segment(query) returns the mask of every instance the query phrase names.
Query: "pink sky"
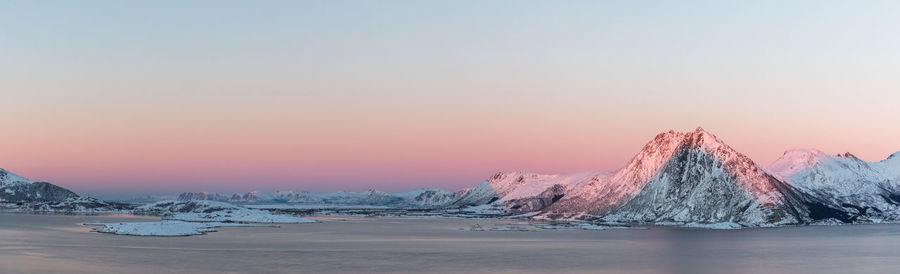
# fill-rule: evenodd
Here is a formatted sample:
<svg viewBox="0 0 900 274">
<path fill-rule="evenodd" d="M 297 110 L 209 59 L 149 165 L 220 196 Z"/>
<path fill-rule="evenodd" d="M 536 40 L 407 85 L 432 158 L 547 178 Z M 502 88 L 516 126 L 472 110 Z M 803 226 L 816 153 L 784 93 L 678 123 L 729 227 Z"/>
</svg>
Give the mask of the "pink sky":
<svg viewBox="0 0 900 274">
<path fill-rule="evenodd" d="M 296 2 L 251 9 L 240 3 L 221 3 L 213 14 L 203 5 L 180 5 L 176 14 L 167 2 L 137 7 L 123 2 L 85 10 L 80 4 L 59 4 L 50 9 L 38 3 L 21 2 L 0 11 L 0 100 L 0 167 L 33 179 L 53 182 L 80 192 L 148 192 L 273 190 L 286 189 L 318 191 L 381 189 L 395 191 L 424 187 L 462 188 L 476 185 L 495 171 L 520 170 L 554 173 L 618 169 L 657 133 L 669 130 L 688 131 L 700 125 L 764 166 L 791 148 L 817 148 L 829 153 L 851 152 L 873 162 L 900 150 L 900 77 L 900 40 L 894 28 L 900 21 L 889 9 L 837 2 L 826 5 L 780 5 L 778 10 L 759 5 L 715 4 L 688 8 L 681 5 L 650 8 L 621 3 L 582 2 L 559 6 L 536 2 L 513 6 L 497 3 L 455 5 L 394 3 L 347 5 L 326 2 Z"/>
</svg>

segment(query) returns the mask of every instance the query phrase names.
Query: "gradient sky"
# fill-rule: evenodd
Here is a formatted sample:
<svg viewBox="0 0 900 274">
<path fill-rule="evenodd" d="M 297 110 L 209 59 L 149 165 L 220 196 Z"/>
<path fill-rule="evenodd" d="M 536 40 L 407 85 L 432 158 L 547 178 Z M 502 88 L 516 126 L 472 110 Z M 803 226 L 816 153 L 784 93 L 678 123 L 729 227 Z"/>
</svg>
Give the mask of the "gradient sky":
<svg viewBox="0 0 900 274">
<path fill-rule="evenodd" d="M 424 187 L 460 188 L 474 186 L 497 170 L 522 170 L 553 173 L 619 169 L 656 133 L 672 129 L 685 132 L 700 125 L 764 166 L 790 148 L 817 148 L 832 154 L 849 151 L 866 160 L 879 160 L 900 149 L 900 1 L 330 1 L 0 1 L 0 167 L 35 180 L 50 181 L 78 192 L 102 195 L 191 191 L 303 190 L 318 191 L 381 189 L 395 191 Z"/>
</svg>

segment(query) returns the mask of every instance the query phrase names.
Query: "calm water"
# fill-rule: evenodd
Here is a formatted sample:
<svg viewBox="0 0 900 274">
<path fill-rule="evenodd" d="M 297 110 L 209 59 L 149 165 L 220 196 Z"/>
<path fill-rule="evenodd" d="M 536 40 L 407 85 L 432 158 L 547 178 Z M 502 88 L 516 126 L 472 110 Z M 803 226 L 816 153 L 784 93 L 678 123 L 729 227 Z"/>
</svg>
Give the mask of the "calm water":
<svg viewBox="0 0 900 274">
<path fill-rule="evenodd" d="M 662 228 L 608 231 L 546 230 L 531 232 L 476 232 L 459 229 L 477 223 L 489 228 L 500 221 L 452 219 L 329 218 L 315 224 L 284 225 L 280 228 L 222 228 L 217 232 L 202 236 L 162 238 L 126 236 L 92 233 L 80 223 L 96 222 L 156 220 L 158 218 L 118 216 L 72 216 L 0 214 L 0 273 L 210 273 L 233 272 L 267 273 L 450 272 L 472 273 L 488 272 L 683 273 L 897 273 L 900 269 L 900 225 L 865 225 L 834 227 L 804 227 L 726 231 Z"/>
</svg>

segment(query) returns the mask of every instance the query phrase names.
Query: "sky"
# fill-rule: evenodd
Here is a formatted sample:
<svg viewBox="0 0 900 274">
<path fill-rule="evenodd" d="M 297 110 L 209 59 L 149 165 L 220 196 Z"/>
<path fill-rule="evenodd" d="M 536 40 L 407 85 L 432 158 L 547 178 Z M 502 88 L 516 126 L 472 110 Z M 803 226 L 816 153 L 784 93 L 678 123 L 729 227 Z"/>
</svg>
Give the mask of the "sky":
<svg viewBox="0 0 900 274">
<path fill-rule="evenodd" d="M 900 147 L 900 1 L 90 1 L 0 1 L 0 167 L 31 179 L 52 182 L 80 193 L 115 195 L 193 191 L 305 190 L 315 192 L 371 189 L 401 191 L 424 187 L 455 189 L 474 186 L 497 171 L 528 171 L 552 173 L 619 169 L 660 131 L 690 131 L 699 125 L 764 166 L 791 148 L 817 148 L 829 153 L 851 152 L 868 161 L 882 160 Z"/>
</svg>

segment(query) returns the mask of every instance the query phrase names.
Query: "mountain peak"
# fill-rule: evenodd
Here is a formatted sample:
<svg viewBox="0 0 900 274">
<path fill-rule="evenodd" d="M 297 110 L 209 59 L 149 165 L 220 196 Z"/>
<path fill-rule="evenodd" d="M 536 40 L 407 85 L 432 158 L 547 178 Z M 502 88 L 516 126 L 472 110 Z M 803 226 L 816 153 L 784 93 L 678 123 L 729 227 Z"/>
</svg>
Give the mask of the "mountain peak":
<svg viewBox="0 0 900 274">
<path fill-rule="evenodd" d="M 860 160 L 859 158 L 849 152 L 846 152 L 842 154 L 838 154 L 835 156 L 842 158 L 854 160 Z"/>
<path fill-rule="evenodd" d="M 819 158 L 829 156 L 824 152 L 817 149 L 789 149 L 784 152 L 782 158 L 785 157 L 815 157 Z"/>
<path fill-rule="evenodd" d="M 693 132 L 687 133 L 685 135 L 685 141 L 687 146 L 691 148 L 704 148 L 712 150 L 715 150 L 721 147 L 727 147 L 723 141 L 713 134 L 705 130 L 701 127 L 697 127 Z"/>
<path fill-rule="evenodd" d="M 386 192 L 379 190 L 375 188 L 370 188 L 364 193 L 369 194 L 377 194 L 386 193 Z"/>
<path fill-rule="evenodd" d="M 779 158 L 770 164 L 767 169 L 774 172 L 781 174 L 788 172 L 804 169 L 805 168 L 822 162 L 829 158 L 835 157 L 816 149 L 792 149 L 784 152 L 783 156 Z"/>
<path fill-rule="evenodd" d="M 697 127 L 694 131 L 688 132 L 677 132 L 672 130 L 658 134 L 654 139 L 647 143 L 639 153 L 623 168 L 616 172 L 613 176 L 616 180 L 623 180 L 630 181 L 634 183 L 643 182 L 656 175 L 660 169 L 664 167 L 671 159 L 675 155 L 682 150 L 700 149 L 720 159 L 729 159 L 740 155 L 725 144 L 714 135 L 708 132 L 701 127 Z"/>
<path fill-rule="evenodd" d="M 687 132 L 679 132 L 672 130 L 665 132 L 659 133 L 648 145 L 668 143 L 679 143 L 686 141 L 701 146 L 707 144 L 724 145 L 724 143 L 713 134 L 698 126 L 693 131 Z"/>
</svg>

